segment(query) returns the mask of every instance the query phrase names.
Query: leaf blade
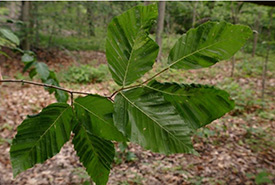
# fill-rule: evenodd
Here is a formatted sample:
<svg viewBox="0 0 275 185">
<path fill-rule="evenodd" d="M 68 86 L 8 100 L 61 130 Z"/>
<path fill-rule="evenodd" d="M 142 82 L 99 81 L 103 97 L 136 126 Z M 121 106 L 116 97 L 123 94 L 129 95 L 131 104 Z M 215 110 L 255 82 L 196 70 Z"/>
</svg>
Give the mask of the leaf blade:
<svg viewBox="0 0 275 185">
<path fill-rule="evenodd" d="M 110 167 L 114 157 L 115 152 L 113 143 L 104 139 L 101 138 L 94 135 L 82 125 L 78 124 L 75 128 L 74 131 L 75 135 L 73 139 L 73 144 L 78 156 L 80 157 L 80 160 L 84 166 L 85 166 L 86 170 L 90 176 L 98 185 L 102 185 L 107 183 L 110 170 L 111 167 Z"/>
<path fill-rule="evenodd" d="M 149 92 L 142 88 L 137 88 L 132 90 L 123 92 L 118 94 L 115 99 L 115 114 L 114 118 L 116 126 L 130 139 L 130 141 L 138 143 L 146 149 L 149 149 L 153 151 L 167 154 L 174 153 L 196 153 L 193 148 L 192 143 L 190 138 L 191 134 L 191 130 L 186 123 L 182 122 L 181 117 L 177 113 L 176 109 L 169 102 L 165 101 L 162 95 L 157 92 Z"/>
<path fill-rule="evenodd" d="M 116 17 L 112 20 L 108 27 L 106 45 L 106 55 L 111 73 L 113 78 L 118 85 L 123 86 L 129 85 L 142 76 L 151 69 L 154 62 L 157 56 L 158 52 L 158 46 L 149 36 L 149 31 L 154 21 L 157 17 L 157 9 L 156 5 L 150 5 L 148 6 L 139 6 L 135 7 Z"/>
<path fill-rule="evenodd" d="M 37 62 L 36 64 L 35 62 L 35 67 L 38 75 L 39 75 L 42 80 L 46 81 L 50 74 L 49 68 L 48 68 L 47 64 L 46 64 L 42 62 Z"/>
<path fill-rule="evenodd" d="M 153 90 L 161 92 L 164 96 L 166 100 L 174 105 L 185 122 L 189 123 L 189 127 L 195 130 L 204 126 L 221 117 L 226 113 L 230 111 L 234 108 L 234 101 L 230 99 L 229 94 L 225 91 L 216 88 L 212 86 L 196 84 L 186 85 L 188 84 L 166 83 L 160 83 L 156 81 L 153 81 L 146 87 Z"/>
<path fill-rule="evenodd" d="M 170 52 L 168 60 L 169 65 L 173 68 L 180 69 L 196 69 L 206 67 L 213 65 L 219 61 L 227 59 L 234 55 L 246 42 L 248 38 L 252 35 L 252 31 L 249 27 L 241 25 L 233 25 L 229 23 L 223 22 L 207 22 L 194 29 L 190 30 L 178 40 Z"/>
<path fill-rule="evenodd" d="M 92 131 L 93 134 L 108 140 L 122 141 L 126 141 L 123 135 L 117 129 L 114 125 L 113 120 L 113 114 L 114 110 L 113 107 L 113 103 L 108 100 L 107 98 L 99 96 L 100 95 L 88 95 L 88 96 L 77 98 L 75 101 L 75 105 L 76 115 L 79 121 L 87 128 Z"/>
<path fill-rule="evenodd" d="M 34 116 L 30 116 L 26 119 L 23 122 L 18 128 L 18 132 L 16 136 L 13 140 L 11 148 L 10 153 L 14 176 L 29 168 L 33 166 L 37 163 L 41 163 L 58 153 L 65 142 L 69 141 L 71 130 L 71 122 L 73 115 L 71 107 L 69 105 L 62 103 L 56 103 L 50 105 L 42 110 L 42 112 Z"/>
<path fill-rule="evenodd" d="M 0 29 L 0 31 L 4 37 L 8 39 L 10 41 L 18 46 L 20 43 L 19 38 L 11 31 L 7 29 Z"/>
</svg>

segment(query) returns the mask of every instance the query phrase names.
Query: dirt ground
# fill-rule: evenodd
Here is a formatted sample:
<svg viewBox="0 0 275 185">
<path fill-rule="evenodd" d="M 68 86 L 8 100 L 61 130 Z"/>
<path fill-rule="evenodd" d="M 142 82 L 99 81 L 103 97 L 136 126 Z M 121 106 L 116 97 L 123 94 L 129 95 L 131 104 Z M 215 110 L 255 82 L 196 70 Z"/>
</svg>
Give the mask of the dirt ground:
<svg viewBox="0 0 275 185">
<path fill-rule="evenodd" d="M 150 152 L 134 144 L 130 144 L 127 151 L 135 157 L 127 158 L 126 154 L 119 154 L 119 157 L 127 160 L 121 161 L 117 159 L 111 171 L 108 184 L 147 184 L 154 185 L 173 184 L 177 185 L 192 184 L 243 184 L 247 185 L 259 183 L 262 180 L 268 178 L 270 184 L 275 184 L 275 150 L 274 146 L 275 130 L 275 124 L 274 119 L 268 119 L 260 117 L 256 111 L 259 107 L 256 106 L 248 108 L 245 113 L 236 115 L 232 112 L 217 120 L 208 126 L 206 131 L 202 131 L 193 138 L 195 148 L 198 152 L 199 156 L 184 154 L 178 154 L 167 156 Z M 44 107 L 55 101 L 54 97 L 46 92 L 43 88 L 29 85 L 11 84 L 6 84 L 0 85 L 0 185 L 25 184 L 35 185 L 42 184 L 78 184 L 89 183 L 89 178 L 75 153 L 71 142 L 66 143 L 59 154 L 48 160 L 43 164 L 38 164 L 34 167 L 20 174 L 15 178 L 12 177 L 12 171 L 9 156 L 9 151 L 12 138 L 15 136 L 17 127 L 27 115 L 33 114 L 38 112 Z M 85 52 L 73 53 L 52 51 L 52 53 L 46 53 L 42 51 L 38 51 L 38 58 L 46 63 L 57 71 L 65 67 L 72 65 L 78 65 L 79 60 L 86 64 L 95 59 L 98 63 L 106 63 L 106 59 L 104 53 L 94 52 Z M 20 57 L 16 55 L 10 54 L 13 59 L 6 59 L 0 58 L 1 62 L 2 75 L 5 77 L 15 78 L 13 76 L 22 70 L 22 65 L 20 65 Z M 105 82 L 98 84 L 78 85 L 60 84 L 65 87 L 105 95 L 110 93 L 108 88 L 111 82 Z M 226 64 L 218 64 L 219 72 L 212 79 L 219 79 L 227 71 L 222 67 Z M 260 79 L 256 78 L 251 80 L 254 85 L 250 88 L 260 88 Z M 268 108 L 274 110 L 274 92 L 271 92 L 271 102 Z M 271 78 L 267 80 L 267 84 L 275 85 L 275 80 Z M 243 79 L 235 78 L 239 84 L 247 82 Z M 205 79 L 201 79 L 199 82 L 216 83 Z"/>
</svg>

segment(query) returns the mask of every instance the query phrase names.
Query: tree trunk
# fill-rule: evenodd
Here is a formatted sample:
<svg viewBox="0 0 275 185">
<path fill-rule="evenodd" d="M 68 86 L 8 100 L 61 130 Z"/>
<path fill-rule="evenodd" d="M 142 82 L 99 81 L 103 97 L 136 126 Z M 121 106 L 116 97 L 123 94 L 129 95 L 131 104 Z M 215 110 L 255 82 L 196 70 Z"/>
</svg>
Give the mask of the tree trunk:
<svg viewBox="0 0 275 185">
<path fill-rule="evenodd" d="M 87 2 L 86 6 L 87 8 L 87 15 L 89 30 L 89 36 L 95 36 L 93 21 L 92 22 L 93 14 L 93 7 L 92 9 L 93 4 L 90 4 L 95 2 Z"/>
<path fill-rule="evenodd" d="M 165 1 L 161 1 L 160 3 L 159 1 L 158 8 L 158 17 L 157 24 L 156 37 L 156 41 L 159 46 L 159 51 L 157 59 L 158 62 L 160 60 L 162 45 L 162 37 L 161 37 L 162 35 L 164 23 L 165 7 Z"/>
<path fill-rule="evenodd" d="M 253 49 L 252 53 L 252 57 L 256 56 L 255 55 L 257 43 L 259 31 L 259 27 L 260 23 L 261 14 L 259 13 L 255 23 L 255 28 L 256 32 L 254 34 Z"/>
<path fill-rule="evenodd" d="M 265 85 L 267 69 L 268 65 L 269 53 L 270 49 L 270 45 L 268 42 L 267 52 L 265 60 L 263 64 L 262 79 L 262 89 L 261 98 L 263 103 L 264 103 Z M 273 11 L 273 7 L 270 11 L 270 19 L 269 24 L 268 35 L 268 39 L 270 42 L 272 38 L 271 35 L 272 19 Z M 264 108 L 264 104 L 262 106 L 262 108 Z"/>
<path fill-rule="evenodd" d="M 16 2 L 12 2 L 11 0 L 9 7 L 9 17 L 12 19 L 16 19 Z"/>
<path fill-rule="evenodd" d="M 150 1 L 144 1 L 144 5 L 146 6 L 150 4 Z"/>
<path fill-rule="evenodd" d="M 31 2 L 27 1 L 22 1 L 21 12 L 21 19 L 24 23 L 24 25 L 22 27 L 22 31 L 24 34 L 23 39 L 21 43 L 22 49 L 25 50 L 30 50 L 31 45 L 30 44 L 30 14 Z"/>
<path fill-rule="evenodd" d="M 194 28 L 196 23 L 196 10 L 198 2 L 199 1 L 195 1 L 193 5 L 193 11 L 192 24 L 192 28 Z"/>
<path fill-rule="evenodd" d="M 39 16 L 38 13 L 38 7 L 39 3 L 36 2 L 32 5 L 34 5 L 34 12 L 33 16 L 34 15 L 33 17 L 35 18 L 34 23 L 35 21 L 35 43 L 36 47 L 39 47 L 40 38 L 39 35 L 39 28 L 40 28 L 38 16 Z"/>
<path fill-rule="evenodd" d="M 239 2 L 237 3 L 237 7 L 234 7 L 234 3 L 232 0 L 231 5 L 231 16 L 233 24 L 237 24 L 238 22 L 238 15 L 240 12 L 241 8 L 243 4 L 243 2 Z M 229 76 L 233 77 L 234 76 L 235 60 L 235 56 L 233 56 L 231 62 L 231 75 Z"/>
</svg>

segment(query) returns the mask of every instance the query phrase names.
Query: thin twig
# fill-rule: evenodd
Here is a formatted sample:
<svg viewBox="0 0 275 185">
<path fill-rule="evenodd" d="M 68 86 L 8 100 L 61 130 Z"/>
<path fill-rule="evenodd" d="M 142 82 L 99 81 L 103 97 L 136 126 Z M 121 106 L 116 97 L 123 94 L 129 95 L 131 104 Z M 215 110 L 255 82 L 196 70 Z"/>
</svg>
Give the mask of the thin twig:
<svg viewBox="0 0 275 185">
<path fill-rule="evenodd" d="M 81 94 L 88 95 L 92 93 L 77 91 L 75 91 L 67 89 L 53 85 L 42 83 L 31 81 L 23 80 L 7 79 L 3 79 L 5 80 L 0 80 L 0 82 L 9 82 L 30 84 L 40 86 L 51 88 L 57 89 L 63 91 L 67 92 L 71 94 L 73 93 L 74 94 Z"/>
<path fill-rule="evenodd" d="M 117 90 L 112 93 L 108 98 L 110 99 L 114 98 L 112 97 L 114 96 L 119 92 L 122 90 L 124 90 L 124 88 L 121 88 Z"/>
<path fill-rule="evenodd" d="M 73 108 L 74 101 L 73 94 L 74 93 L 70 93 L 71 95 L 71 107 Z"/>
<path fill-rule="evenodd" d="M 141 85 L 142 85 L 154 79 L 154 78 L 158 76 L 169 69 L 170 68 L 170 64 L 169 66 L 165 68 L 151 77 L 140 84 Z"/>
<path fill-rule="evenodd" d="M 126 87 L 121 88 L 112 93 L 111 96 L 107 97 L 110 99 L 114 98 L 112 97 L 114 96 L 119 92 L 123 90 L 130 89 L 132 88 L 141 86 L 146 83 L 152 80 L 156 77 L 158 76 L 169 69 L 170 69 L 170 64 L 169 66 L 165 68 L 151 77 L 144 81 L 138 84 Z"/>
<path fill-rule="evenodd" d="M 2 80 L 1 78 L 0 81 L 0 85 L 1 83 L 1 82 L 5 82 L 20 83 L 25 84 L 23 83 L 34 85 L 40 86 L 57 89 L 63 91 L 67 92 L 71 94 L 71 103 L 73 107 L 73 94 L 80 94 L 89 95 L 92 93 L 77 91 L 75 91 L 67 89 L 57 86 L 43 83 L 31 81 L 25 80 L 7 79 Z M 112 98 L 119 92 L 123 90 L 130 89 L 132 88 L 141 86 L 146 83 L 150 81 L 161 74 L 166 71 L 170 68 L 170 64 L 169 66 L 165 68 L 148 79 L 138 84 L 126 87 L 123 87 L 117 90 L 110 95 L 112 96 L 108 96 L 105 98 L 107 98 L 112 101 L 114 100 Z"/>
</svg>

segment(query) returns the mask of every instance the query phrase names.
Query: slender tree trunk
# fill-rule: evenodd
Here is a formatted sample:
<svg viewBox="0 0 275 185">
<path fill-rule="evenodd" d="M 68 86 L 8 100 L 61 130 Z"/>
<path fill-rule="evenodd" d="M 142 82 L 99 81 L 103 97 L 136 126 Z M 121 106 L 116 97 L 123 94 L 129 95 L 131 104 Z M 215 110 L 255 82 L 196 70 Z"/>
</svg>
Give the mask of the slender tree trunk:
<svg viewBox="0 0 275 185">
<path fill-rule="evenodd" d="M 40 43 L 39 34 L 39 28 L 40 28 L 38 16 L 39 16 L 38 13 L 38 3 L 36 2 L 32 5 L 34 5 L 34 16 L 33 16 L 35 20 L 34 19 L 35 25 L 35 43 L 36 47 L 39 47 L 39 41 Z"/>
<path fill-rule="evenodd" d="M 150 4 L 150 1 L 144 1 L 144 5 L 146 6 Z"/>
<path fill-rule="evenodd" d="M 257 43 L 258 39 L 259 29 L 260 22 L 261 14 L 259 13 L 255 23 L 255 28 L 256 32 L 254 34 L 253 49 L 252 53 L 252 57 L 256 56 L 255 55 Z"/>
<path fill-rule="evenodd" d="M 266 77 L 267 69 L 268 61 L 269 57 L 270 45 L 269 43 L 267 50 L 265 61 L 263 63 L 262 78 L 262 87 L 261 96 L 262 102 L 264 102 L 265 86 Z M 265 106 L 261 107 L 264 108 L 264 107 Z"/>
<path fill-rule="evenodd" d="M 9 17 L 12 19 L 16 19 L 16 2 L 11 1 L 9 5 Z"/>
<path fill-rule="evenodd" d="M 95 2 L 87 2 L 86 7 L 87 5 L 87 16 L 89 28 L 89 35 L 91 36 L 95 36 L 93 21 L 92 22 L 93 15 L 93 11 L 92 6 L 95 4 L 93 3 Z M 92 4 L 90 3 L 92 3 L 94 4 Z"/>
<path fill-rule="evenodd" d="M 194 28 L 196 23 L 196 10 L 198 3 L 198 1 L 195 1 L 193 5 L 195 6 L 193 6 L 193 10 L 192 23 L 192 28 Z"/>
<path fill-rule="evenodd" d="M 266 82 L 266 75 L 267 71 L 268 63 L 270 48 L 270 44 L 268 42 L 267 52 L 265 60 L 263 63 L 262 80 L 262 89 L 261 96 L 262 102 L 264 102 L 265 87 L 266 85 L 265 80 Z M 270 19 L 269 23 L 268 36 L 268 40 L 271 41 L 272 37 L 271 38 L 271 33 L 272 29 L 271 31 L 272 22 L 273 8 L 270 11 Z M 262 106 L 262 108 L 264 108 L 264 104 Z"/>
<path fill-rule="evenodd" d="M 231 5 L 231 16 L 233 24 L 237 23 L 236 22 L 236 19 L 234 7 L 234 3 L 232 0 Z M 233 77 L 234 75 L 235 61 L 235 56 L 233 56 L 231 60 L 231 71 L 230 76 Z"/>
<path fill-rule="evenodd" d="M 22 27 L 22 32 L 24 33 L 24 37 L 21 43 L 21 45 L 23 50 L 30 50 L 31 45 L 30 44 L 30 14 L 31 2 L 27 1 L 22 1 L 21 12 L 21 19 L 24 23 L 24 25 Z"/>
<path fill-rule="evenodd" d="M 231 16 L 233 24 L 237 24 L 238 22 L 238 17 L 237 15 L 239 14 L 242 4 L 242 2 L 238 2 L 237 7 L 234 7 L 234 3 L 232 0 L 231 5 Z M 235 60 L 235 56 L 233 56 L 231 62 L 231 75 L 229 76 L 233 77 L 234 76 Z"/>
<path fill-rule="evenodd" d="M 157 59 L 158 62 L 160 60 L 162 45 L 162 35 L 164 24 L 165 8 L 165 1 L 161 1 L 160 3 L 159 1 L 158 8 L 158 14 L 159 12 L 157 23 L 156 40 L 156 41 L 159 46 L 159 51 Z"/>
</svg>

